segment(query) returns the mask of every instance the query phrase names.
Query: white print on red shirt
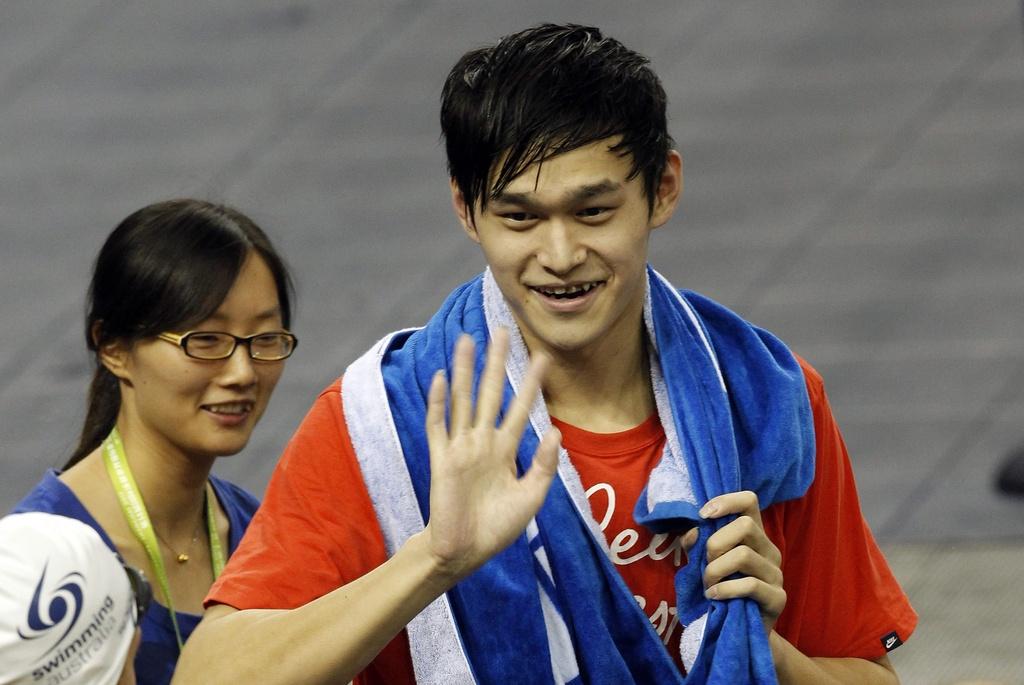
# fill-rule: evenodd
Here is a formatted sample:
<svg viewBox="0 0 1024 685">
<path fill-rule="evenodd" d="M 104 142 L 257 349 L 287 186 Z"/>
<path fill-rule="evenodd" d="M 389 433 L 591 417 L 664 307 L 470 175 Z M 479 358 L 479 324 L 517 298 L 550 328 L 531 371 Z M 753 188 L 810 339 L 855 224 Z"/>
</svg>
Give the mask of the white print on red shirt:
<svg viewBox="0 0 1024 685">
<path fill-rule="evenodd" d="M 624 566 L 629 565 L 647 558 L 658 562 L 673 555 L 671 562 L 677 569 L 681 566 L 683 558 L 682 533 L 671 537 L 664 533 L 655 534 L 646 546 L 637 546 L 641 535 L 635 528 L 624 528 L 609 539 L 607 529 L 614 515 L 617 502 L 615 489 L 609 483 L 598 483 L 587 489 L 585 493 L 594 515 L 602 532 L 606 534 L 613 564 Z M 661 600 L 654 612 L 649 614 L 650 621 L 666 645 L 678 626 L 677 610 L 675 606 L 669 606 L 667 601 Z M 600 517 L 594 501 L 594 495 L 602 491 L 606 497 L 606 509 Z M 634 595 L 641 608 L 647 613 L 647 598 L 640 595 Z"/>
</svg>

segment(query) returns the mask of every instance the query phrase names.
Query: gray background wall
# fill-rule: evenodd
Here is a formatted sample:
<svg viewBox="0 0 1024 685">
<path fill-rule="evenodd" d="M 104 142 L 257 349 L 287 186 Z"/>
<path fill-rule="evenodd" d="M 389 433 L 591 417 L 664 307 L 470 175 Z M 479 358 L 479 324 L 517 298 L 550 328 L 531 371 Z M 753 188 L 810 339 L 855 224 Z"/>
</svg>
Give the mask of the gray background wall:
<svg viewBox="0 0 1024 685">
<path fill-rule="evenodd" d="M 85 288 L 93 256 L 107 232 L 129 211 L 154 200 L 190 194 L 237 205 L 266 226 L 298 275 L 300 347 L 248 449 L 218 465 L 219 473 L 261 492 L 281 448 L 316 394 L 359 352 L 390 329 L 424 322 L 448 289 L 480 270 L 481 258 L 451 217 L 436 120 L 439 91 L 448 68 L 463 51 L 544 19 L 596 24 L 651 58 L 671 98 L 671 127 L 685 159 L 686 191 L 680 213 L 653 241 L 653 264 L 678 284 L 707 293 L 782 336 L 822 372 L 854 462 L 866 515 L 923 616 L 918 637 L 893 655 L 907 682 L 946 682 L 977 675 L 1024 683 L 1019 618 L 1005 608 L 1024 604 L 1016 579 L 1024 559 L 1024 501 L 999 497 L 991 488 L 992 471 L 1007 452 L 1024 441 L 1024 191 L 1024 66 L 1019 5 L 1011 0 L 854 2 L 532 2 L 174 2 L 8 0 L 0 6 L 0 502 L 6 510 L 48 468 L 65 460 L 82 420 L 89 362 L 80 332 Z"/>
</svg>

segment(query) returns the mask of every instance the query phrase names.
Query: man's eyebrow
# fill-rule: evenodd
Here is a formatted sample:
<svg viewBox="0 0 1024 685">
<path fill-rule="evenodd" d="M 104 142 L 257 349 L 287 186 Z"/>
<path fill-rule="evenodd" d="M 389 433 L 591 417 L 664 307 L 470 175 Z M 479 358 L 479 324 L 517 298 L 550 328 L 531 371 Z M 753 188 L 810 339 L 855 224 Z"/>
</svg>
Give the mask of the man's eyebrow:
<svg viewBox="0 0 1024 685">
<path fill-rule="evenodd" d="M 622 184 L 605 178 L 605 180 L 571 189 L 564 194 L 563 199 L 567 204 L 572 204 L 621 189 Z M 526 208 L 534 208 L 538 204 L 536 198 L 527 193 L 503 191 L 489 200 L 496 204 L 520 206 Z"/>
<path fill-rule="evenodd" d="M 503 191 L 490 199 L 491 203 L 506 205 L 514 205 L 528 207 L 532 207 L 535 201 L 531 199 L 529 195 L 525 193 Z"/>
<path fill-rule="evenodd" d="M 600 195 L 619 190 L 623 185 L 620 183 L 606 179 L 599 182 L 582 186 L 566 193 L 566 199 L 575 202 L 586 200 Z"/>
</svg>

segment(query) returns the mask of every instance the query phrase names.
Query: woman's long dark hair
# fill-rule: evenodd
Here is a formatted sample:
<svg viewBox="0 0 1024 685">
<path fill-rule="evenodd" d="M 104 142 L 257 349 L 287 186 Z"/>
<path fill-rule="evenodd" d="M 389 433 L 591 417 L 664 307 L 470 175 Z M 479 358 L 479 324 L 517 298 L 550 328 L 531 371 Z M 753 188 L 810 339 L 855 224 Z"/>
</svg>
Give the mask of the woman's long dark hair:
<svg viewBox="0 0 1024 685">
<path fill-rule="evenodd" d="M 118 339 L 128 343 L 167 331 L 182 331 L 212 315 L 227 296 L 250 251 L 262 257 L 274 277 L 284 327 L 290 327 L 293 286 L 286 266 L 266 235 L 250 218 L 230 207 L 194 199 L 179 199 L 148 205 L 125 218 L 108 237 L 97 257 L 88 293 L 85 335 L 88 348 L 94 353 L 95 369 L 88 396 L 87 413 L 79 443 L 64 468 L 69 468 L 97 448 L 114 427 L 122 400 L 118 380 L 101 362 L 99 351 L 105 344 Z"/>
</svg>

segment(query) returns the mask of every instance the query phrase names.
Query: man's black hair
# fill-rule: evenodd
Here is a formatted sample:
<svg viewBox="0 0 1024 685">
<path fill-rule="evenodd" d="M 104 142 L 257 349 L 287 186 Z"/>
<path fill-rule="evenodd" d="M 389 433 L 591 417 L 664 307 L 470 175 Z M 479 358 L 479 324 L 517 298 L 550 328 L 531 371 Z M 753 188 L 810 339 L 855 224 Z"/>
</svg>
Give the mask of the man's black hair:
<svg viewBox="0 0 1024 685">
<path fill-rule="evenodd" d="M 532 164 L 605 138 L 621 137 L 613 150 L 633 158 L 629 179 L 641 173 L 649 208 L 653 207 L 655 193 L 672 141 L 667 131 L 665 91 L 646 58 L 603 34 L 595 27 L 543 24 L 502 38 L 496 45 L 470 51 L 459 60 L 449 74 L 442 92 L 441 125 L 446 147 L 449 173 L 461 190 L 472 217 L 477 202 L 483 207 Z"/>
</svg>

